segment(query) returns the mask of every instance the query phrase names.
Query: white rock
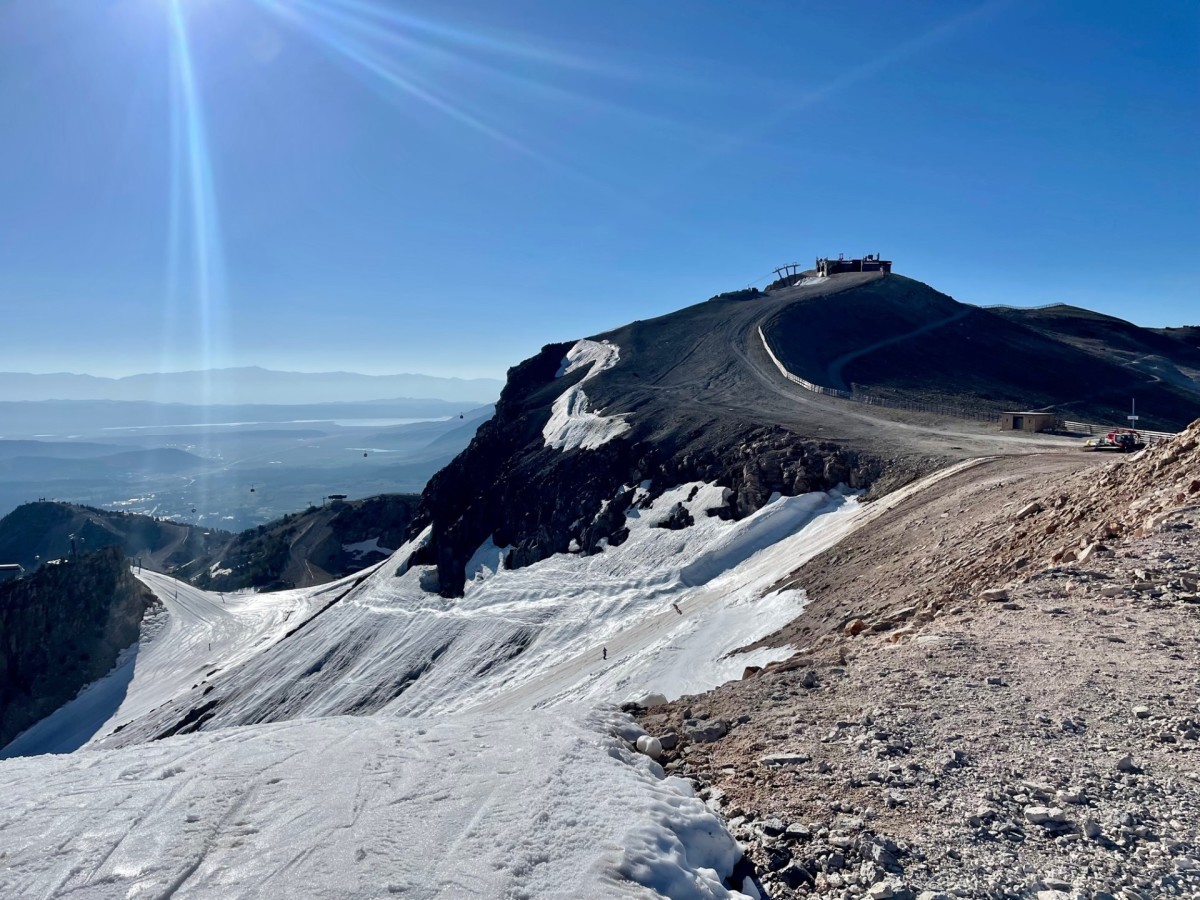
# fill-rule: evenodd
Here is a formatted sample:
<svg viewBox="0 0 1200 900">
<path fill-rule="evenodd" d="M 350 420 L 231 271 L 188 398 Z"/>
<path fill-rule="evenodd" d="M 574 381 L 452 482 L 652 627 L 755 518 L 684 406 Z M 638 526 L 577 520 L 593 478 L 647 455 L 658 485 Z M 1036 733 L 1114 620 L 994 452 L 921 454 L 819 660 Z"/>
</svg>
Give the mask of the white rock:
<svg viewBox="0 0 1200 900">
<path fill-rule="evenodd" d="M 1016 513 L 1016 520 L 1022 520 L 1032 515 L 1042 511 L 1043 508 L 1041 503 L 1037 501 L 1032 501 Z"/>
<path fill-rule="evenodd" d="M 663 751 L 659 739 L 650 735 L 643 735 L 637 738 L 636 745 L 638 752 L 642 753 L 654 759 L 658 759 L 661 755 Z"/>
<path fill-rule="evenodd" d="M 1007 589 L 1003 588 L 995 588 L 982 591 L 980 598 L 986 602 L 1001 602 L 1009 599 L 1009 593 Z"/>
<path fill-rule="evenodd" d="M 1024 814 L 1026 820 L 1031 824 L 1040 825 L 1058 824 L 1066 821 L 1063 810 L 1057 807 L 1030 806 L 1025 809 Z"/>
<path fill-rule="evenodd" d="M 663 694 L 655 692 L 642 693 L 631 698 L 633 703 L 634 702 L 645 708 L 650 708 L 664 705 L 669 701 Z"/>
<path fill-rule="evenodd" d="M 793 765 L 806 763 L 810 761 L 810 757 L 801 753 L 775 753 L 760 757 L 758 761 L 760 765 L 767 767 L 775 767 L 787 765 Z"/>
<path fill-rule="evenodd" d="M 893 889 L 887 882 L 880 882 L 871 886 L 868 893 L 872 900 L 888 900 L 893 897 Z"/>
<path fill-rule="evenodd" d="M 1139 719 L 1146 719 L 1150 717 L 1151 712 L 1149 707 L 1140 705 L 1133 707 L 1132 711 L 1134 716 Z"/>
</svg>

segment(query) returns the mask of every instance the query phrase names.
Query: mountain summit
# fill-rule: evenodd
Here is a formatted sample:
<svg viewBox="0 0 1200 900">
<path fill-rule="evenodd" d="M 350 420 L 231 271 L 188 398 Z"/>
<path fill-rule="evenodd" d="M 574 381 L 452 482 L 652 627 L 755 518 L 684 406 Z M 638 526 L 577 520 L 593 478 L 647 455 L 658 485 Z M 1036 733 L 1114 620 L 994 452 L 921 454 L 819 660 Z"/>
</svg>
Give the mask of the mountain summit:
<svg viewBox="0 0 1200 900">
<path fill-rule="evenodd" d="M 438 565 L 441 591 L 449 597 L 462 592 L 464 564 L 483 540 L 509 547 L 508 563 L 520 567 L 576 546 L 590 552 L 622 540 L 630 495 L 620 487 L 650 481 L 652 495 L 663 487 L 693 481 L 717 482 L 728 489 L 721 516 L 738 519 L 760 508 L 770 498 L 831 489 L 840 483 L 872 490 L 872 497 L 953 460 L 1017 450 L 1012 438 L 981 422 L 953 430 L 864 401 L 925 404 L 987 419 L 1006 409 L 1054 408 L 1069 417 L 1104 423 L 1121 421 L 1133 395 L 1147 425 L 1174 430 L 1200 414 L 1200 359 L 1187 343 L 1123 323 L 1157 352 L 1157 363 L 1134 366 L 1102 336 L 1083 344 L 1069 324 L 1060 335 L 1021 321 L 1019 311 L 994 311 L 962 304 L 920 282 L 895 274 L 871 272 L 805 278 L 797 285 L 742 299 L 725 295 L 658 318 L 639 322 L 572 344 L 555 344 L 511 370 L 493 420 L 482 427 L 466 451 L 430 481 L 412 533 L 429 526 L 429 538 L 414 560 Z"/>
</svg>

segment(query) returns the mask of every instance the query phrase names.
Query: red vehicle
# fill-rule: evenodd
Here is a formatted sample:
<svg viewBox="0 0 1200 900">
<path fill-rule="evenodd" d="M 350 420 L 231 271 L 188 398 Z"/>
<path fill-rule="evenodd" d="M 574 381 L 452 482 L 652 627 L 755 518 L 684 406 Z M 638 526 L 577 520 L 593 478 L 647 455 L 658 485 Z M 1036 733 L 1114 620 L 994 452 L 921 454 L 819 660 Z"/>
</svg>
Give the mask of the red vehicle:
<svg viewBox="0 0 1200 900">
<path fill-rule="evenodd" d="M 1089 451 L 1132 452 L 1144 448 L 1146 444 L 1141 434 L 1135 430 L 1115 428 L 1102 438 L 1091 439 L 1086 442 L 1083 449 Z"/>
</svg>

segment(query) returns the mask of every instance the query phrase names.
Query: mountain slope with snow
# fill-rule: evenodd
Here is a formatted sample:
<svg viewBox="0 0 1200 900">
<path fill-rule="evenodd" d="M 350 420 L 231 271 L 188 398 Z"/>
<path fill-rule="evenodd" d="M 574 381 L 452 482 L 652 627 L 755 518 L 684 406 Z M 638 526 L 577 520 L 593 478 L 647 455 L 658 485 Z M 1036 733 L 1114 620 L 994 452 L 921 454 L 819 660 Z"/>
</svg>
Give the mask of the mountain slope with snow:
<svg viewBox="0 0 1200 900">
<path fill-rule="evenodd" d="M 495 413 L 460 456 L 431 481 L 397 552 L 362 572 L 317 588 L 224 595 L 145 573 L 166 613 L 147 622 L 135 652 L 61 716 L 101 723 L 78 754 L 0 762 L 0 785 L 12 799 L 0 809 L 0 889 L 35 895 L 75 892 L 88 896 L 511 896 L 756 896 L 754 884 L 734 872 L 742 851 L 690 791 L 629 745 L 638 733 L 610 705 L 633 700 L 649 705 L 712 688 L 806 649 L 787 644 L 742 651 L 796 618 L 808 602 L 802 585 L 780 586 L 785 576 L 922 488 L 997 448 L 1028 453 L 1036 441 L 882 418 L 855 406 L 808 394 L 779 375 L 759 334 L 763 321 L 794 302 L 829 302 L 878 280 L 869 274 L 830 278 L 753 301 L 719 300 L 592 339 L 551 346 L 513 369 Z"/>
</svg>

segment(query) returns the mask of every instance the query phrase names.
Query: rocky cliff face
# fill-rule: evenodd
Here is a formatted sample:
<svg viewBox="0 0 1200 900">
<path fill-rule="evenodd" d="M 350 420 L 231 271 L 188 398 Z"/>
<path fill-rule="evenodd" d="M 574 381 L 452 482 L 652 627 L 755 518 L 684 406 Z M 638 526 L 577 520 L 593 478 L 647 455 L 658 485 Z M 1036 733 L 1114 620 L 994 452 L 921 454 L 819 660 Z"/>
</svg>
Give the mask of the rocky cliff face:
<svg viewBox="0 0 1200 900">
<path fill-rule="evenodd" d="M 110 671 L 121 651 L 136 641 L 144 612 L 157 600 L 132 574 L 121 550 L 111 547 L 55 565 L 47 566 L 26 578 L 0 585 L 0 747 L 75 696 L 79 689 Z"/>
<path fill-rule="evenodd" d="M 587 368 L 560 376 L 570 344 L 554 344 L 512 369 L 492 421 L 484 424 L 466 451 L 430 480 L 410 532 L 412 538 L 430 526 L 431 536 L 412 562 L 437 565 L 441 594 L 452 597 L 462 595 L 466 562 L 489 537 L 500 547 L 510 547 L 506 564 L 515 569 L 563 552 L 595 553 L 626 538 L 625 519 L 637 484 L 647 484 L 644 504 L 673 486 L 693 481 L 714 482 L 728 488 L 725 505 L 715 513 L 726 518 L 740 518 L 757 510 L 776 493 L 787 496 L 846 485 L 856 488 L 870 486 L 884 470 L 880 459 L 823 441 L 804 440 L 787 427 L 726 421 L 693 411 L 672 418 L 633 413 L 630 431 L 591 449 L 559 449 L 549 445 L 543 433 L 553 413 L 554 402 L 589 375 Z"/>
</svg>

